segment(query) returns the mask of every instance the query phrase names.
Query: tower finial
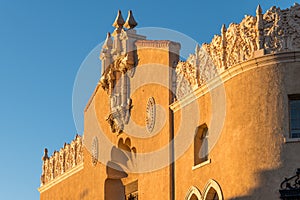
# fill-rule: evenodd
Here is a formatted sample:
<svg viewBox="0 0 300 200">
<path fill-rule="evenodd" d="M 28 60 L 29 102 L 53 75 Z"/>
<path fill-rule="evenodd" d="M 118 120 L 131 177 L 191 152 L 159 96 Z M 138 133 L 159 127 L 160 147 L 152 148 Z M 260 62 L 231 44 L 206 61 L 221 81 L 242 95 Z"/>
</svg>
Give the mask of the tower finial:
<svg viewBox="0 0 300 200">
<path fill-rule="evenodd" d="M 226 26 L 227 25 L 223 24 L 221 30 L 222 35 L 226 33 Z"/>
<path fill-rule="evenodd" d="M 198 43 L 196 45 L 195 52 L 198 53 L 200 49 L 200 47 Z"/>
<path fill-rule="evenodd" d="M 132 29 L 137 26 L 137 23 L 134 18 L 132 12 L 132 10 L 129 10 L 128 12 L 128 16 L 125 23 L 124 27 L 130 29 Z"/>
<path fill-rule="evenodd" d="M 124 24 L 125 23 L 123 18 L 122 15 L 121 10 L 118 10 L 118 13 L 116 18 L 113 24 L 113 27 L 118 28 L 122 28 Z"/>
<path fill-rule="evenodd" d="M 107 49 L 111 49 L 113 45 L 113 42 L 111 38 L 111 35 L 108 31 L 106 39 L 103 45 L 103 48 Z"/>
<path fill-rule="evenodd" d="M 44 161 L 49 158 L 48 155 L 48 149 L 46 147 L 44 150 L 44 154 L 42 158 L 43 162 Z"/>
<path fill-rule="evenodd" d="M 259 15 L 263 14 L 262 13 L 262 9 L 259 3 L 256 10 L 256 14 Z"/>
</svg>

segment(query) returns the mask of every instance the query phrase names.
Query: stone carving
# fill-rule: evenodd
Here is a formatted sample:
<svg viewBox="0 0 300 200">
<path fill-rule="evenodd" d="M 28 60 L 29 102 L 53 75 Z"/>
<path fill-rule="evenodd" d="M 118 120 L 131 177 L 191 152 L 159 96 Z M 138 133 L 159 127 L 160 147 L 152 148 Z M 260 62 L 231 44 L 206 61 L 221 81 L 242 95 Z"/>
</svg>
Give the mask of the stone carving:
<svg viewBox="0 0 300 200">
<path fill-rule="evenodd" d="M 44 154 L 42 158 L 43 163 L 42 168 L 41 182 L 41 186 L 49 182 L 59 176 L 73 167 L 83 162 L 83 155 L 82 140 L 81 136 L 77 135 L 76 135 L 75 139 L 71 142 L 71 146 L 70 144 L 65 144 L 63 148 L 60 149 L 60 151 L 54 151 L 53 155 L 49 157 L 48 156 L 48 150 L 46 149 L 44 150 Z"/>
<path fill-rule="evenodd" d="M 155 123 L 156 111 L 155 101 L 153 97 L 150 97 L 148 100 L 146 108 L 146 127 L 148 131 L 149 132 L 151 133 L 153 131 Z"/>
<path fill-rule="evenodd" d="M 132 29 L 137 26 L 137 23 L 134 18 L 131 10 L 128 11 L 128 16 L 126 21 L 124 25 L 124 27 L 128 29 Z"/>
<path fill-rule="evenodd" d="M 181 61 L 177 64 L 175 72 L 176 72 L 176 96 L 178 100 L 190 93 L 195 89 L 204 84 L 213 78 L 217 75 L 218 71 L 213 62 L 209 54 L 202 48 L 197 45 L 194 54 L 191 54 L 185 62 Z"/>
<path fill-rule="evenodd" d="M 293 51 L 300 50 L 300 5 L 296 3 L 290 8 L 283 10 L 272 6 L 264 15 L 260 6 L 257 7 L 256 16 L 247 16 L 238 24 L 233 23 L 226 29 L 225 25 L 222 26 L 221 35 L 215 35 L 210 44 L 203 44 L 201 48 L 197 47 L 196 52 L 189 57 L 186 62 L 178 62 L 176 69 L 176 93 L 177 99 L 179 99 L 190 93 L 196 88 L 200 86 L 221 72 L 232 66 L 250 59 L 253 58 L 256 53 L 260 52 L 258 55 L 288 51 Z"/>
<path fill-rule="evenodd" d="M 53 176 L 55 177 L 61 174 L 60 173 L 59 167 L 60 169 L 59 162 L 59 152 L 58 151 L 54 151 L 54 169 L 53 167 L 54 175 Z"/>
<path fill-rule="evenodd" d="M 222 35 L 216 35 L 210 44 L 203 44 L 203 48 L 208 52 L 212 59 L 214 64 L 220 69 L 226 69 L 231 66 L 238 63 L 252 58 L 254 51 L 258 50 L 257 45 L 257 38 L 256 17 L 250 16 L 246 16 L 239 25 L 234 23 L 230 24 L 227 30 L 224 24 L 221 30 Z"/>
<path fill-rule="evenodd" d="M 135 70 L 134 68 L 137 63 L 134 41 L 141 39 L 145 39 L 145 37 L 137 34 L 134 28 L 137 24 L 130 10 L 126 21 L 125 23 L 120 10 L 119 12 L 113 25 L 116 28 L 112 34 L 113 38 L 113 41 L 110 34 L 108 34 L 101 51 L 100 56 L 102 63 L 102 76 L 99 83 L 108 94 L 110 99 L 110 112 L 107 119 L 113 133 L 121 133 L 128 122 L 130 117 L 130 111 L 132 107 L 132 102 L 130 98 L 130 78 L 132 78 Z M 125 30 L 123 26 L 129 29 Z"/>
<path fill-rule="evenodd" d="M 44 150 L 44 154 L 42 158 L 43 163 L 42 165 L 42 169 L 41 182 L 42 186 L 44 184 L 46 180 L 46 176 L 45 176 L 48 171 L 48 163 L 49 159 L 48 154 L 48 150 L 46 147 Z"/>
<path fill-rule="evenodd" d="M 263 15 L 265 44 L 264 47 L 268 53 L 274 53 L 282 51 L 295 50 L 300 50 L 300 8 L 299 4 L 295 3 L 290 9 L 280 10 L 279 8 L 273 7 L 269 10 Z"/>
<path fill-rule="evenodd" d="M 64 146 L 65 158 L 65 165 L 64 167 L 66 171 L 70 169 L 71 167 L 71 158 L 72 156 L 70 150 L 70 144 L 66 144 L 66 142 Z"/>
<path fill-rule="evenodd" d="M 75 157 L 76 165 L 77 165 L 81 163 L 82 163 L 83 159 L 83 153 L 82 144 L 82 140 L 81 136 L 77 135 L 75 140 L 76 146 L 75 145 L 76 153 L 76 159 Z"/>
<path fill-rule="evenodd" d="M 203 48 L 209 53 L 217 67 L 226 69 L 227 68 L 238 63 L 252 58 L 255 51 L 263 49 L 267 53 L 275 53 L 285 51 L 294 51 L 300 49 L 300 5 L 296 3 L 291 8 L 283 10 L 279 9 L 281 8 L 271 7 L 264 15 L 260 6 L 259 5 L 256 11 L 256 17 L 252 16 L 245 16 L 245 17 L 240 24 L 230 24 L 228 29 L 222 28 L 222 32 L 221 36 L 215 36 L 210 44 L 203 44 Z M 224 64 L 222 64 L 222 56 L 224 59 Z"/>
<path fill-rule="evenodd" d="M 177 78 L 176 82 L 177 84 L 176 93 L 176 97 L 179 99 L 192 92 L 193 88 L 192 90 L 193 87 L 197 86 L 196 67 L 193 65 L 187 62 L 183 62 L 181 61 L 177 64 L 176 68 L 176 72 Z"/>
</svg>

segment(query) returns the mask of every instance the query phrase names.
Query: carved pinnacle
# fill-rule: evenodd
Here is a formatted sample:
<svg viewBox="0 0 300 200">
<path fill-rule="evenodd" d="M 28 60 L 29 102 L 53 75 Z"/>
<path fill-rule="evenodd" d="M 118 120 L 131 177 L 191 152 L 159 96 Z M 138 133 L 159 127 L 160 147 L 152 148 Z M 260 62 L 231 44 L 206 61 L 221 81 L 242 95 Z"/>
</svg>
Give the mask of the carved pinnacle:
<svg viewBox="0 0 300 200">
<path fill-rule="evenodd" d="M 44 154 L 42 158 L 43 162 L 44 161 L 49 158 L 48 155 L 48 149 L 46 147 L 44 150 Z"/>
<path fill-rule="evenodd" d="M 113 42 L 111 38 L 111 35 L 108 31 L 106 39 L 103 45 L 103 48 L 110 49 L 112 48 L 113 44 Z"/>
<path fill-rule="evenodd" d="M 130 29 L 132 29 L 137 26 L 137 23 L 134 18 L 131 10 L 128 11 L 128 16 L 125 23 L 124 27 Z"/>
<path fill-rule="evenodd" d="M 116 18 L 113 24 L 113 27 L 118 28 L 122 28 L 124 24 L 125 23 L 123 18 L 122 15 L 121 10 L 118 10 L 118 13 Z"/>
<path fill-rule="evenodd" d="M 221 30 L 222 37 L 224 37 L 226 33 L 226 28 L 225 24 L 223 24 Z"/>
<path fill-rule="evenodd" d="M 198 53 L 200 49 L 200 47 L 198 43 L 197 44 L 195 50 L 196 53 Z"/>
<path fill-rule="evenodd" d="M 256 14 L 257 16 L 262 14 L 262 9 L 260 5 L 258 4 L 256 11 Z"/>
</svg>

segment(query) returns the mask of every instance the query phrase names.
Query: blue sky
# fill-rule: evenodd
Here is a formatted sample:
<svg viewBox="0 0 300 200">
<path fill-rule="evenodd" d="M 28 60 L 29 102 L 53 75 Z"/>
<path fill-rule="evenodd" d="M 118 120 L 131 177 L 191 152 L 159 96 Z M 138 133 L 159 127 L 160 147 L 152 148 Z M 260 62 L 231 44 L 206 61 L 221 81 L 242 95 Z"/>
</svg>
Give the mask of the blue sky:
<svg viewBox="0 0 300 200">
<path fill-rule="evenodd" d="M 261 4 L 264 12 L 273 5 L 283 8 L 290 7 L 295 1 L 286 0 L 282 1 L 261 1 L 253 0 L 243 1 L 239 0 L 231 1 L 210 1 L 188 0 L 183 1 L 155 0 L 150 1 L 134 0 L 81 1 L 57 0 L 0 0 L 0 113 L 0 132 L 1 136 L 0 155 L 0 191 L 1 199 L 22 200 L 28 200 L 39 199 L 38 189 L 40 182 L 43 149 L 47 147 L 50 153 L 63 146 L 64 142 L 70 142 L 77 132 L 73 119 L 72 108 L 72 98 L 73 86 L 77 72 L 85 58 L 93 48 L 103 41 L 108 31 L 113 31 L 112 23 L 115 18 L 118 9 L 122 9 L 124 19 L 129 9 L 133 10 L 134 15 L 139 24 L 138 27 L 161 27 L 175 30 L 184 33 L 200 43 L 209 42 L 215 34 L 220 34 L 221 25 L 241 21 L 245 14 L 255 15 L 256 5 Z M 96 80 L 99 75 L 95 73 L 91 80 L 93 85 Z M 93 88 L 87 87 L 86 92 L 91 93 Z"/>
</svg>

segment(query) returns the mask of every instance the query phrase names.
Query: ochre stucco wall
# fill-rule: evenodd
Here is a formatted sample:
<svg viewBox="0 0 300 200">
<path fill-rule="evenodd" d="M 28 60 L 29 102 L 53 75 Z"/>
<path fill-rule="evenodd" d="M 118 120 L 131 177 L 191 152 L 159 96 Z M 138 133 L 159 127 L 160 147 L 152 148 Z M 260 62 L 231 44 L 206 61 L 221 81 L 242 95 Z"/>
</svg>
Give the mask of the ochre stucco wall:
<svg viewBox="0 0 300 200">
<path fill-rule="evenodd" d="M 280 184 L 284 177 L 290 176 L 299 165 L 300 143 L 285 143 L 284 137 L 288 137 L 288 94 L 300 93 L 300 54 L 288 54 L 268 55 L 254 59 L 233 67 L 224 72 L 221 76 L 224 81 L 225 96 L 222 95 L 222 90 L 217 88 L 201 96 L 189 105 L 174 112 L 174 133 L 176 137 L 180 128 L 186 132 L 194 132 L 197 126 L 206 123 L 212 129 L 213 120 L 222 118 L 221 114 L 211 114 L 224 103 L 226 110 L 223 127 L 219 138 L 209 155 L 210 163 L 197 169 L 192 170 L 194 160 L 193 143 L 187 140 L 188 147 L 175 162 L 175 177 L 173 177 L 175 188 L 175 199 L 184 199 L 190 187 L 195 186 L 203 193 L 208 180 L 212 179 L 219 183 L 223 193 L 224 199 L 271 199 L 278 199 Z M 125 141 L 129 138 L 131 148 L 136 148 L 137 153 L 147 153 L 164 147 L 170 143 L 172 127 L 172 116 L 169 109 L 173 96 L 166 86 L 171 87 L 171 74 L 169 70 L 162 70 L 172 68 L 174 62 L 178 61 L 178 56 L 168 53 L 172 43 L 164 41 L 165 46 L 157 48 L 146 48 L 148 44 L 143 44 L 137 52 L 139 63 L 131 82 L 131 92 L 132 106 L 130 123 L 125 128 L 125 132 L 119 135 L 112 133 L 106 119 L 109 113 L 109 98 L 107 94 L 101 87 L 97 87 L 93 97 L 85 113 L 84 152 L 84 169 L 41 193 L 40 200 L 57 199 L 99 199 L 120 200 L 123 195 L 123 186 L 138 179 L 138 192 L 140 200 L 157 199 L 172 199 L 172 187 L 171 169 L 169 165 L 151 172 L 133 173 L 121 173 L 113 172 L 106 166 L 107 162 L 113 161 L 112 150 L 121 138 Z M 155 127 L 161 126 L 155 136 L 145 130 L 137 133 L 134 129 L 126 129 L 134 124 L 145 127 L 146 107 L 149 97 L 154 97 L 156 103 L 164 111 L 164 115 L 157 114 L 157 124 L 162 118 L 165 123 Z M 98 136 L 99 148 L 99 162 L 93 167 L 90 154 L 93 136 Z M 158 166 L 158 160 L 146 160 L 140 169 L 152 169 Z M 191 105 L 199 107 L 200 119 L 184 116 L 181 112 L 192 113 L 196 110 Z M 155 77 L 165 83 L 142 85 L 143 81 L 148 84 L 151 77 Z M 183 146 L 178 141 L 175 145 L 175 157 Z M 188 127 L 189 121 L 197 120 L 195 127 Z M 171 159 L 166 155 L 165 160 Z M 162 69 L 159 73 L 156 69 Z M 225 97 L 226 102 L 221 101 Z"/>
<path fill-rule="evenodd" d="M 288 94 L 300 94 L 300 63 L 293 59 L 285 63 L 275 56 L 267 56 L 257 60 L 248 62 L 248 68 L 252 68 L 237 75 L 228 80 L 223 84 L 226 92 L 226 115 L 222 132 L 218 141 L 210 153 L 209 156 L 211 163 L 200 168 L 192 170 L 193 162 L 193 143 L 182 157 L 176 161 L 175 165 L 176 199 L 183 199 L 191 186 L 196 186 L 203 194 L 205 186 L 209 179 L 217 181 L 221 187 L 225 199 L 279 199 L 279 190 L 281 181 L 286 177 L 291 176 L 299 165 L 300 161 L 300 147 L 299 143 L 285 143 L 283 138 L 288 137 L 289 124 L 288 119 Z M 210 114 L 211 110 L 205 106 L 213 103 L 209 96 L 215 92 L 212 91 L 197 99 L 200 110 L 206 110 L 202 113 L 198 124 L 207 123 L 209 127 L 212 121 Z M 178 132 L 180 113 L 178 110 L 175 114 L 175 134 Z M 236 66 L 237 69 L 242 66 Z"/>
</svg>

